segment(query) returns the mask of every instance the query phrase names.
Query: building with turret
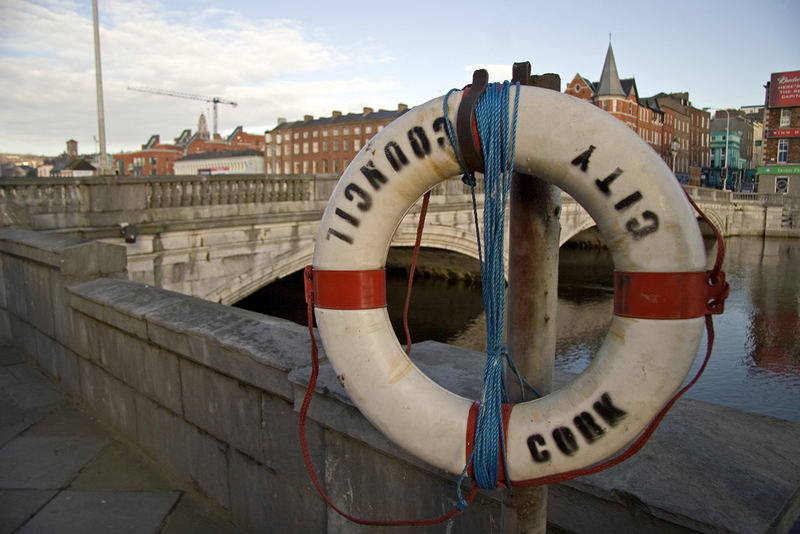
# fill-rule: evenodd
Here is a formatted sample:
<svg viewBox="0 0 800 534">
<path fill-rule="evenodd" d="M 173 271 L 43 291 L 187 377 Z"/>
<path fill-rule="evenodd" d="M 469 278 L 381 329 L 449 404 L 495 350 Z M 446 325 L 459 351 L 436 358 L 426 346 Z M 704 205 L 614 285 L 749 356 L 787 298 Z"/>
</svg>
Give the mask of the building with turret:
<svg viewBox="0 0 800 534">
<path fill-rule="evenodd" d="M 708 165 L 709 127 L 709 113 L 692 107 L 687 93 L 660 93 L 652 97 L 640 97 L 634 78 L 620 78 L 612 46 L 609 44 L 599 81 L 593 82 L 578 73 L 566 86 L 565 93 L 591 102 L 627 125 L 652 147 L 668 165 L 682 182 L 700 185 L 702 178 L 702 168 Z"/>
</svg>

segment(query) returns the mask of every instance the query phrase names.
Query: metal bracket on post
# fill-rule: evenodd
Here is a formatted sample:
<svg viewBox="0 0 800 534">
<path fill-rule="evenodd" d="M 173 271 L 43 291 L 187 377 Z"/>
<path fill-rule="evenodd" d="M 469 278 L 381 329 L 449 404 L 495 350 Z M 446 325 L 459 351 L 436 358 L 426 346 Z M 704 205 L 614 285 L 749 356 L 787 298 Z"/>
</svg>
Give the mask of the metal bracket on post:
<svg viewBox="0 0 800 534">
<path fill-rule="evenodd" d="M 462 97 L 456 116 L 455 133 L 457 142 L 463 159 L 469 171 L 474 172 L 484 172 L 484 164 L 481 145 L 477 127 L 475 111 L 480 96 L 485 92 L 488 85 L 488 72 L 483 69 L 474 71 L 472 84 Z"/>
</svg>

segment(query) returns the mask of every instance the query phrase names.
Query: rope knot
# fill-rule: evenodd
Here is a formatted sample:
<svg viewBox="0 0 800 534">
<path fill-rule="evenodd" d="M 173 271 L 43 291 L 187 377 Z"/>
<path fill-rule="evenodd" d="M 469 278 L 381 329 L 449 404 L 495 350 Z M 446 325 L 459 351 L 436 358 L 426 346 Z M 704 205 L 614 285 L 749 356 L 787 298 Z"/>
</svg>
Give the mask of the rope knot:
<svg viewBox="0 0 800 534">
<path fill-rule="evenodd" d="M 721 271 L 707 271 L 708 281 L 708 286 L 706 290 L 706 296 L 707 302 L 706 306 L 707 314 L 722 314 L 724 311 L 724 302 L 728 296 L 730 288 L 725 278 L 725 272 Z"/>
</svg>

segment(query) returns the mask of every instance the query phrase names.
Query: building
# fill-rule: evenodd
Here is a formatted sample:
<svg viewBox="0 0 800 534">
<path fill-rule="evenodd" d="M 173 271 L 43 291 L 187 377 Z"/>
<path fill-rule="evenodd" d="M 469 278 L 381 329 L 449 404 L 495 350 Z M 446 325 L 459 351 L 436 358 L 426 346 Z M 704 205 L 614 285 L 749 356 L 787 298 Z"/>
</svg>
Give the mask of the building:
<svg viewBox="0 0 800 534">
<path fill-rule="evenodd" d="M 67 161 L 63 161 L 55 165 L 51 172 L 51 176 L 60 177 L 84 177 L 96 175 L 96 168 L 82 157 L 76 157 Z"/>
<path fill-rule="evenodd" d="M 151 136 L 147 143 L 143 144 L 141 150 L 129 153 L 120 153 L 113 156 L 115 173 L 119 175 L 148 176 L 177 174 L 175 170 L 175 162 L 185 156 L 193 154 L 218 153 L 249 149 L 260 151 L 263 159 L 265 144 L 264 135 L 245 133 L 242 126 L 237 126 L 227 138 L 222 138 L 219 134 L 212 136 L 208 130 L 205 117 L 202 113 L 198 121 L 198 131 L 194 134 L 188 129 L 183 130 L 173 143 L 161 143 L 159 135 L 155 134 Z"/>
<path fill-rule="evenodd" d="M 800 70 L 786 72 L 773 73 L 766 86 L 763 155 L 765 164 L 757 169 L 759 192 L 772 193 L 781 193 L 800 197 Z"/>
<path fill-rule="evenodd" d="M 267 174 L 298 174 L 341 173 L 352 159 L 374 134 L 408 110 L 406 104 L 399 104 L 396 110 L 374 110 L 368 107 L 363 108 L 362 113 L 343 114 L 334 110 L 331 117 L 317 118 L 307 114 L 302 121 L 288 122 L 284 119 L 279 119 L 277 127 L 266 133 L 265 169 Z"/>
<path fill-rule="evenodd" d="M 188 137 L 189 130 L 185 130 L 172 144 L 161 143 L 159 135 L 155 134 L 151 136 L 147 143 L 143 144 L 141 150 L 129 153 L 114 154 L 113 159 L 113 169 L 117 175 L 147 176 L 164 175 L 174 175 L 174 162 L 183 156 L 185 142 Z"/>
<path fill-rule="evenodd" d="M 566 86 L 565 93 L 591 102 L 626 124 L 654 149 L 683 183 L 701 184 L 702 167 L 708 165 L 709 129 L 709 114 L 692 106 L 686 93 L 660 93 L 652 97 L 640 97 L 634 78 L 620 78 L 611 44 L 609 45 L 599 81 L 593 82 L 578 73 Z"/>
<path fill-rule="evenodd" d="M 264 152 L 253 149 L 244 149 L 190 154 L 179 159 L 175 162 L 174 169 L 176 175 L 204 175 L 227 174 L 264 174 Z"/>
</svg>

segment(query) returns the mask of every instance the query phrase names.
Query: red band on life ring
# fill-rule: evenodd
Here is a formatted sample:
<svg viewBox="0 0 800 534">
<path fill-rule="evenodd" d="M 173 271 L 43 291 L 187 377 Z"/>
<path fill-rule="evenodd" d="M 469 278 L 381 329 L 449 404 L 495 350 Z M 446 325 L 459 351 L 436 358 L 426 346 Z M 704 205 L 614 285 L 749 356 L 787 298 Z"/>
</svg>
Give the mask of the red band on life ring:
<svg viewBox="0 0 800 534">
<path fill-rule="evenodd" d="M 475 441 L 475 436 L 480 406 L 479 402 L 473 402 L 470 408 L 467 424 L 466 437 L 466 461 L 468 465 L 467 475 L 474 478 L 474 467 L 470 460 Z M 503 435 L 507 437 L 510 417 L 514 405 L 504 403 L 501 407 L 503 423 Z M 506 479 L 504 465 L 503 456 L 501 453 L 498 457 L 498 485 L 505 486 Z M 502 451 L 502 443 L 499 443 L 500 447 Z"/>
<path fill-rule="evenodd" d="M 343 310 L 353 310 L 381 308 L 386 306 L 386 286 L 384 269 L 371 270 L 344 271 L 336 270 L 313 270 L 313 285 L 314 305 L 320 308 Z"/>
<path fill-rule="evenodd" d="M 691 272 L 628 272 L 614 271 L 614 315 L 625 317 L 652 319 L 685 319 L 701 317 L 708 313 L 707 308 L 709 293 L 708 275 L 705 271 Z"/>
</svg>

